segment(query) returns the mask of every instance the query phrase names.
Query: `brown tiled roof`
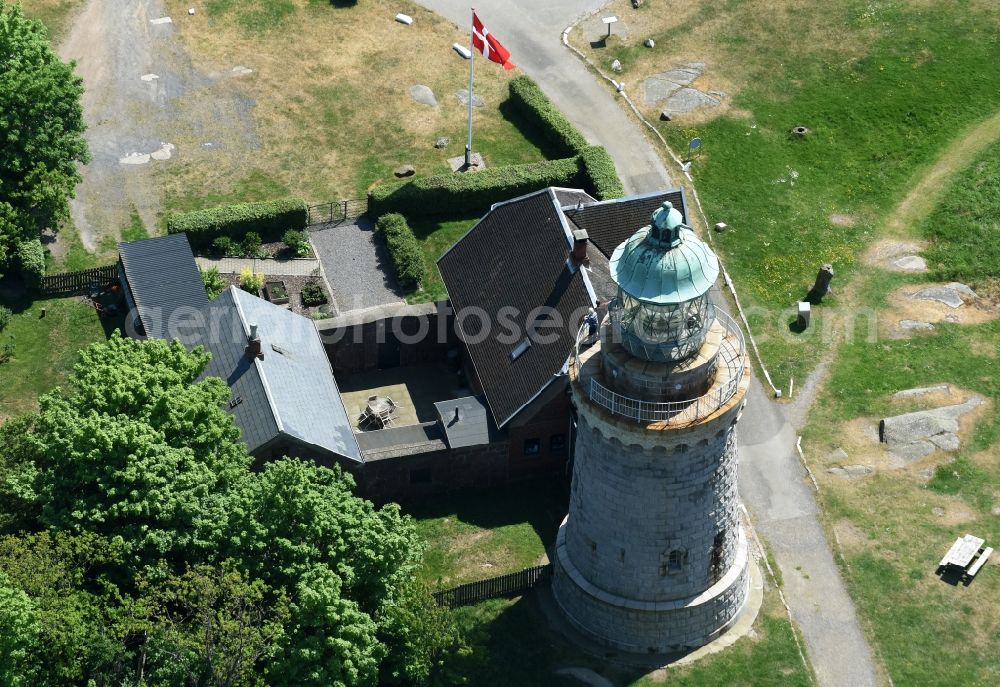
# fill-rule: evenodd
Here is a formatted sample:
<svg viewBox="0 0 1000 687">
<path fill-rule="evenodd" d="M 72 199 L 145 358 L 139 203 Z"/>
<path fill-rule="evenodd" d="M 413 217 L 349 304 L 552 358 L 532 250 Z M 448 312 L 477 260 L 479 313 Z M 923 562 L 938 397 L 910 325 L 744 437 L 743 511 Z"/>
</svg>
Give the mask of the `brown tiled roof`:
<svg viewBox="0 0 1000 687">
<path fill-rule="evenodd" d="M 653 193 L 594 203 L 577 208 L 563 206 L 565 216 L 577 227 L 588 232 L 590 242 L 609 258 L 616 247 L 641 228 L 650 224 L 652 213 L 665 201 L 669 200 L 681 212 L 685 223 L 689 223 L 683 190 L 677 189 L 669 191 Z"/>
<path fill-rule="evenodd" d="M 499 427 L 508 422 L 564 370 L 582 317 L 593 303 L 582 271 L 569 264 L 570 241 L 554 190 L 548 189 L 497 205 L 437 261 L 455 313 L 460 335 L 465 342 L 491 411 Z M 536 330 L 528 319 L 539 306 L 550 306 L 563 326 Z M 488 335 L 480 334 L 480 320 L 471 309 L 478 308 L 490 319 Z M 527 336 L 532 343 L 518 355 L 513 354 Z"/>
</svg>

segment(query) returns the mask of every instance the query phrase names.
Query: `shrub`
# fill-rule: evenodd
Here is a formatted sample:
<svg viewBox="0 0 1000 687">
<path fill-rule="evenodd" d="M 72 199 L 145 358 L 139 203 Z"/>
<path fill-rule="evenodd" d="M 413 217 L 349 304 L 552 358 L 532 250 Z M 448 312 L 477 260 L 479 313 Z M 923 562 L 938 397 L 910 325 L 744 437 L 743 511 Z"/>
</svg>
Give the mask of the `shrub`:
<svg viewBox="0 0 1000 687">
<path fill-rule="evenodd" d="M 206 270 L 200 270 L 201 277 L 209 300 L 213 300 L 226 288 L 226 284 L 216 267 L 211 267 Z"/>
<path fill-rule="evenodd" d="M 212 243 L 212 254 L 224 257 L 233 257 L 237 256 L 239 249 L 238 244 L 231 238 L 227 236 L 221 236 L 214 239 Z"/>
<path fill-rule="evenodd" d="M 243 267 L 240 272 L 240 288 L 245 291 L 257 295 L 263 287 L 265 277 L 263 273 L 254 273 L 250 267 Z"/>
<path fill-rule="evenodd" d="M 16 255 L 25 283 L 31 288 L 40 288 L 41 280 L 45 273 L 45 255 L 44 248 L 38 239 L 28 239 L 16 243 Z"/>
<path fill-rule="evenodd" d="M 321 305 L 327 302 L 327 299 L 321 285 L 317 279 L 309 279 L 303 287 L 301 293 L 301 297 L 302 301 L 305 306 L 312 306 Z"/>
<path fill-rule="evenodd" d="M 589 146 L 586 139 L 553 104 L 533 80 L 524 75 L 513 78 L 509 83 L 509 91 L 510 101 L 530 123 L 539 128 L 546 138 L 550 140 L 567 156 L 579 155 Z"/>
<path fill-rule="evenodd" d="M 258 233 L 250 231 L 245 235 L 241 244 L 241 251 L 244 257 L 253 258 L 263 257 L 262 252 L 262 238 Z"/>
<path fill-rule="evenodd" d="M 15 351 L 15 343 L 11 340 L 5 342 L 0 348 L 0 364 L 8 362 L 14 357 Z"/>
<path fill-rule="evenodd" d="M 379 217 L 376 224 L 377 230 L 382 234 L 394 263 L 399 281 L 405 288 L 417 288 L 425 275 L 424 254 L 421 247 L 404 217 L 396 212 Z"/>
<path fill-rule="evenodd" d="M 606 200 L 624 197 L 624 189 L 613 161 L 605 148 L 601 146 L 589 146 L 579 156 L 581 171 L 585 188 L 600 200 Z"/>
<path fill-rule="evenodd" d="M 0 333 L 6 328 L 10 321 L 12 317 L 12 311 L 5 306 L 0 306 Z"/>
<path fill-rule="evenodd" d="M 376 215 L 397 212 L 413 217 L 436 215 L 461 216 L 485 212 L 492 204 L 551 186 L 577 186 L 580 180 L 580 167 L 576 157 L 529 164 L 489 168 L 474 173 L 438 175 L 402 182 L 392 182 L 374 187 L 369 196 L 371 212 Z"/>
<path fill-rule="evenodd" d="M 309 241 L 305 232 L 300 230 L 287 230 L 283 236 L 282 240 L 292 251 L 298 257 L 307 257 L 311 252 Z"/>
<path fill-rule="evenodd" d="M 254 231 L 268 241 L 277 241 L 287 229 L 303 229 L 307 222 L 307 207 L 304 200 L 297 198 L 288 198 L 280 200 L 230 205 L 185 213 L 174 213 L 167 217 L 167 233 L 186 232 L 193 247 L 205 249 L 209 247 L 216 236 L 228 236 L 240 240 L 247 232 Z"/>
</svg>

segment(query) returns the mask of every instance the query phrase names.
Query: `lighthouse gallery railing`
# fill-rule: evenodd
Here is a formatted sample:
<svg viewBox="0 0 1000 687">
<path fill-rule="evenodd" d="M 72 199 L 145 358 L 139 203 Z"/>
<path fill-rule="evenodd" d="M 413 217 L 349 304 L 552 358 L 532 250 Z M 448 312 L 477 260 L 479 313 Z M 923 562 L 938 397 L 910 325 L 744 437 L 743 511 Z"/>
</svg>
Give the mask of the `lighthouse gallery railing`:
<svg viewBox="0 0 1000 687">
<path fill-rule="evenodd" d="M 575 363 L 578 377 L 586 389 L 590 400 L 613 414 L 625 417 L 641 423 L 664 422 L 683 414 L 685 422 L 695 422 L 717 410 L 733 397 L 739 388 L 746 370 L 746 353 L 744 337 L 737 323 L 727 314 L 716 307 L 715 316 L 726 332 L 720 345 L 718 375 L 724 374 L 728 377 L 721 385 L 715 386 L 706 394 L 695 399 L 665 402 L 654 402 L 633 398 L 614 391 L 605 386 L 594 375 L 585 381 L 580 375 L 580 346 L 585 337 L 586 324 L 580 327 L 577 337 L 575 351 Z"/>
</svg>

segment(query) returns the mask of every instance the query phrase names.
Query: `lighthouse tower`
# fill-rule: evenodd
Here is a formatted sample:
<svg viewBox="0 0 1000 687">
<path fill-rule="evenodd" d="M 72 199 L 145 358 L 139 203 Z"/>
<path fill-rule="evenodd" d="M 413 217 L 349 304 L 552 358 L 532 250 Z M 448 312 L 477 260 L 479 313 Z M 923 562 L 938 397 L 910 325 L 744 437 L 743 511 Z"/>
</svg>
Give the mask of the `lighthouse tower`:
<svg viewBox="0 0 1000 687">
<path fill-rule="evenodd" d="M 640 229 L 615 249 L 609 265 L 618 291 L 593 343 L 581 332 L 571 370 L 572 390 L 578 425 L 569 512 L 560 528 L 554 554 L 553 594 L 566 617 L 583 633 L 613 648 L 642 653 L 684 651 L 707 643 L 729 628 L 745 603 L 749 591 L 748 547 L 738 513 L 736 427 L 743 408 L 750 375 L 743 337 L 736 323 L 714 306 L 709 292 L 720 271 L 716 255 L 683 223 L 681 214 L 668 202 L 654 212 L 651 225 Z"/>
</svg>

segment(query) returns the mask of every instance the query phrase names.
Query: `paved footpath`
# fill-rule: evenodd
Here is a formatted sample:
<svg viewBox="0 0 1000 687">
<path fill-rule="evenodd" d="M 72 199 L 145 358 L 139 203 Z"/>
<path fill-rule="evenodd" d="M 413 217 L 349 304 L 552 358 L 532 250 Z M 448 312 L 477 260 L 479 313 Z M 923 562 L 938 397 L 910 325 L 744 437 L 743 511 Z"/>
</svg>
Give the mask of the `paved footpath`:
<svg viewBox="0 0 1000 687">
<path fill-rule="evenodd" d="M 612 93 L 592 75 L 590 71 L 561 44 L 561 33 L 573 21 L 605 4 L 605 0 L 484 0 L 476 4 L 477 13 L 486 26 L 510 50 L 512 61 L 540 85 L 550 98 L 590 142 L 605 146 L 614 160 L 626 191 L 630 194 L 658 190 L 669 186 L 669 176 L 660 158 L 641 132 L 618 105 Z M 437 12 L 462 28 L 471 24 L 470 3 L 462 0 L 415 0 L 419 4 Z M 477 70 L 500 66 L 485 64 L 477 54 Z"/>
<path fill-rule="evenodd" d="M 805 642 L 820 687 L 865 687 L 878 684 L 872 655 L 859 625 L 852 601 L 848 596 L 819 519 L 819 510 L 796 452 L 796 432 L 786 417 L 783 408 L 770 399 L 757 379 L 753 380 L 746 412 L 739 426 L 740 458 L 740 491 L 761 535 L 768 540 L 783 575 L 785 596 Z M 603 0 L 553 0 L 543 3 L 532 0 L 481 0 L 476 8 L 485 25 L 510 49 L 513 61 L 536 81 L 544 91 L 589 140 L 605 146 L 613 157 L 628 194 L 668 188 L 669 177 L 659 156 L 636 125 L 620 108 L 613 93 L 593 76 L 561 42 L 561 31 L 585 14 L 605 4 Z M 420 4 L 439 13 L 461 26 L 469 25 L 469 4 L 458 0 L 416 0 Z"/>
<path fill-rule="evenodd" d="M 288 260 L 266 259 L 230 258 L 213 259 L 204 257 L 196 257 L 196 262 L 201 269 L 208 269 L 214 267 L 221 273 L 228 274 L 239 274 L 244 267 L 249 268 L 255 272 L 278 276 L 309 276 L 319 269 L 319 259 L 294 259 Z"/>
</svg>

